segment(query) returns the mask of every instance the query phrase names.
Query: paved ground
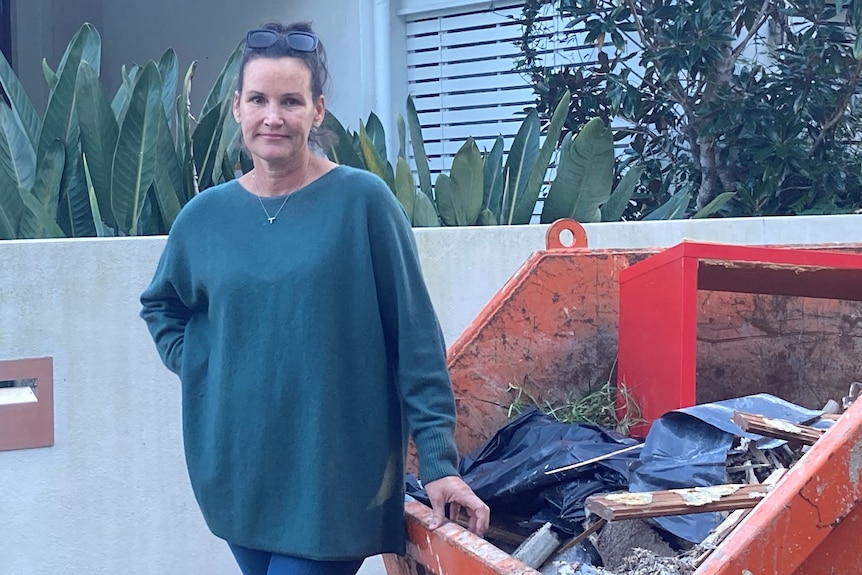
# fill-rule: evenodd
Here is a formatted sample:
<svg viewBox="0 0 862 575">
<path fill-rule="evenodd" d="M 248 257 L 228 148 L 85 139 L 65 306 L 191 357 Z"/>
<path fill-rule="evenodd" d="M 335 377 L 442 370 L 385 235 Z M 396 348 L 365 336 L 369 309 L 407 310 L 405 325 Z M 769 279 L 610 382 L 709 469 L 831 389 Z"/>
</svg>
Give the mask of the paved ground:
<svg viewBox="0 0 862 575">
<path fill-rule="evenodd" d="M 367 558 L 357 575 L 385 575 L 385 571 L 382 559 L 378 556 Z"/>
</svg>

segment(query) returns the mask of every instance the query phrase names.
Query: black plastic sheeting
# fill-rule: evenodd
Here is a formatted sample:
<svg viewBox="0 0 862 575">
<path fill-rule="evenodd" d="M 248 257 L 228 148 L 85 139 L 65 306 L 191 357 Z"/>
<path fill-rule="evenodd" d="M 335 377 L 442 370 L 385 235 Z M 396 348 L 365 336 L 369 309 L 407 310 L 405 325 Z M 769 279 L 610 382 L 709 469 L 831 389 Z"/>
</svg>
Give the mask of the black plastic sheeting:
<svg viewBox="0 0 862 575">
<path fill-rule="evenodd" d="M 560 423 L 533 408 L 525 412 L 501 429 L 480 449 L 462 458 L 459 470 L 464 480 L 494 511 L 528 517 L 537 524 L 549 522 L 559 531 L 571 535 L 582 531 L 581 522 L 585 519 L 584 502 L 587 497 L 596 493 L 628 489 L 629 466 L 637 460 L 637 450 L 607 459 L 579 470 L 548 475 L 544 472 L 608 454 L 639 442 L 596 426 Z M 427 503 L 427 497 L 414 480 L 408 479 L 408 494 Z"/>
<path fill-rule="evenodd" d="M 727 483 L 726 461 L 735 436 L 747 437 L 757 442 L 758 447 L 766 450 L 785 443 L 744 432 L 731 419 L 734 411 L 742 411 L 790 421 L 794 423 L 809 423 L 823 413 L 807 409 L 767 394 L 749 396 L 685 408 L 667 413 L 653 423 L 640 454 L 639 461 L 632 465 L 629 488 L 633 492 L 639 492 L 691 487 L 711 486 Z M 701 513 L 687 515 L 656 518 L 651 521 L 661 528 L 687 541 L 699 543 L 722 521 L 721 515 L 716 513 Z"/>
<path fill-rule="evenodd" d="M 482 448 L 462 458 L 459 470 L 466 483 L 495 511 L 529 518 L 535 524 L 550 523 L 559 531 L 569 535 L 580 533 L 585 516 L 584 503 L 588 496 L 598 493 L 629 490 L 635 492 L 719 485 L 728 482 L 726 462 L 735 437 L 749 437 L 762 449 L 776 448 L 784 442 L 744 432 L 731 419 L 734 411 L 743 411 L 809 425 L 823 413 L 807 409 L 767 394 L 749 396 L 686 408 L 667 413 L 653 423 L 642 449 L 615 456 L 577 470 L 550 475 L 545 472 L 607 454 L 637 444 L 635 440 L 595 426 L 560 423 L 534 409 L 528 410 L 501 429 Z M 695 543 L 702 541 L 723 519 L 717 512 L 653 518 L 654 525 L 682 539 Z M 407 476 L 407 494 L 428 504 L 427 496 L 413 476 Z"/>
</svg>

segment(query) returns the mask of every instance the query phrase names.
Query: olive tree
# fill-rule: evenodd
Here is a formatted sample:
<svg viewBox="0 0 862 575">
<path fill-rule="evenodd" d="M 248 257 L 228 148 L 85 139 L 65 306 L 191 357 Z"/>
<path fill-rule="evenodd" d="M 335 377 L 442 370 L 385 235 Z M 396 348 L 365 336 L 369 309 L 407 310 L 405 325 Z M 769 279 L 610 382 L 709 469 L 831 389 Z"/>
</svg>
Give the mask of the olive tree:
<svg viewBox="0 0 862 575">
<path fill-rule="evenodd" d="M 857 97 L 862 66 L 862 2 L 809 0 L 530 0 L 524 4 L 521 70 L 528 74 L 538 95 L 538 109 L 546 114 L 567 89 L 572 95 L 566 127 L 573 129 L 595 116 L 618 125 L 618 138 L 628 144 L 621 162 L 636 158 L 647 166 L 630 212 L 649 211 L 672 195 L 689 211 L 720 204 L 724 215 L 757 215 L 850 212 L 862 206 L 862 122 Z M 542 54 L 549 35 L 549 21 L 568 44 L 590 47 L 590 60 L 552 67 L 543 65 Z"/>
</svg>

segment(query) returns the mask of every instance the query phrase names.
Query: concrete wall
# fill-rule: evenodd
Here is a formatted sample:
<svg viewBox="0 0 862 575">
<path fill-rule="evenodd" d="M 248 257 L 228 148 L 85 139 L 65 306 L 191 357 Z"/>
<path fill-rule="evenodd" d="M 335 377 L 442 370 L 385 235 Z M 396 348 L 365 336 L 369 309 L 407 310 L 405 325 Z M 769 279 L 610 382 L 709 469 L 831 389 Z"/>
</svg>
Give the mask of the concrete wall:
<svg viewBox="0 0 862 575">
<path fill-rule="evenodd" d="M 50 448 L 0 453 L 0 506 L 5 534 L 0 539 L 0 575 L 90 575 L 100 573 L 202 575 L 236 574 L 236 570 L 223 544 L 207 533 L 189 489 L 181 449 L 179 383 L 160 363 L 142 321 L 138 320 L 138 296 L 148 282 L 164 242 L 162 238 L 0 242 L 0 359 L 48 356 L 54 357 L 56 444 Z M 452 342 L 531 252 L 544 247 L 544 225 L 506 228 L 472 228 L 416 231 L 424 271 L 448 341 Z M 589 225 L 587 230 L 593 247 L 640 247 L 672 245 L 684 238 L 752 244 L 862 242 L 862 216 L 836 216 Z"/>
</svg>

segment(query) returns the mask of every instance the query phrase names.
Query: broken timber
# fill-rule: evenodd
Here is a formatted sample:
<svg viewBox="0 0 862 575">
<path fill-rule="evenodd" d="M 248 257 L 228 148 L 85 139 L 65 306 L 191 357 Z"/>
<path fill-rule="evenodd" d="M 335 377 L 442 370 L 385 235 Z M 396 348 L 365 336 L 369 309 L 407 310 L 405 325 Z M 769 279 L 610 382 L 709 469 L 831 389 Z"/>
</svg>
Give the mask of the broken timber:
<svg viewBox="0 0 862 575">
<path fill-rule="evenodd" d="M 766 437 L 798 442 L 807 445 L 813 445 L 826 431 L 801 424 L 795 424 L 785 420 L 768 418 L 760 415 L 736 411 L 731 419 L 744 431 L 757 434 Z"/>
<path fill-rule="evenodd" d="M 585 505 L 587 511 L 609 521 L 722 511 L 752 508 L 773 489 L 774 485 L 746 484 L 729 484 L 717 486 L 634 493 L 628 492 L 589 496 Z"/>
<path fill-rule="evenodd" d="M 694 561 L 694 566 L 697 567 L 701 565 L 712 552 L 748 514 L 752 512 L 752 508 L 735 510 L 699 544 L 695 547 L 701 552 L 696 557 Z M 774 485 L 784 477 L 788 470 L 783 468 L 774 471 L 763 483 L 767 485 Z"/>
</svg>

